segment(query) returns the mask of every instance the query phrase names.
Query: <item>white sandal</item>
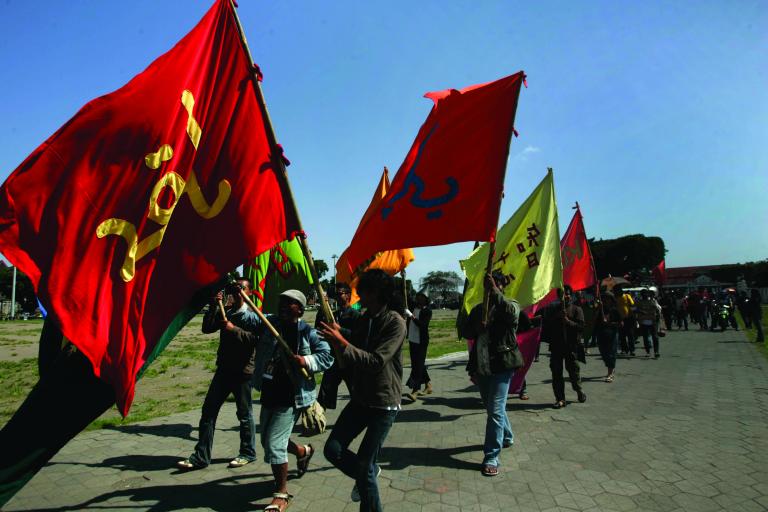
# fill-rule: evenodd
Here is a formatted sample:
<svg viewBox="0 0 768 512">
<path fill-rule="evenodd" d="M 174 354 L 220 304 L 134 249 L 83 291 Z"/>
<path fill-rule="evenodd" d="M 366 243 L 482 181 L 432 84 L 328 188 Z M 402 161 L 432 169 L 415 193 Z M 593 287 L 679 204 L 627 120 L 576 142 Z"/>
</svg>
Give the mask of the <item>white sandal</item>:
<svg viewBox="0 0 768 512">
<path fill-rule="evenodd" d="M 286 493 L 281 493 L 277 492 L 272 494 L 273 500 L 280 499 L 284 501 L 284 507 L 273 503 L 268 505 L 264 508 L 264 512 L 270 512 L 268 511 L 277 512 L 283 512 L 289 507 L 291 502 L 293 498 L 293 495 Z"/>
</svg>

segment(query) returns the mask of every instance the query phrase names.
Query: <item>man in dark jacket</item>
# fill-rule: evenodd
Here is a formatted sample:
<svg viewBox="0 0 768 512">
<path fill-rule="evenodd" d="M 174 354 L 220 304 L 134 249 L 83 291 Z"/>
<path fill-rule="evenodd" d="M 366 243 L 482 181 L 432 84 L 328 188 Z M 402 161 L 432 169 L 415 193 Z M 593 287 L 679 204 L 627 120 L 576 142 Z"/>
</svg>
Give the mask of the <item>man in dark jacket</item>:
<svg viewBox="0 0 768 512">
<path fill-rule="evenodd" d="M 347 340 L 351 339 L 351 329 L 362 313 L 350 306 L 351 289 L 347 283 L 336 282 L 336 296 L 337 310 L 333 312 L 336 320 L 340 327 L 340 332 Z M 317 400 L 324 409 L 336 409 L 338 390 L 341 381 L 347 379 L 345 369 L 341 368 L 335 359 L 333 365 L 324 372 Z M 315 329 L 319 330 L 322 322 L 326 322 L 325 316 L 321 308 L 316 316 Z"/>
<path fill-rule="evenodd" d="M 178 467 L 187 470 L 204 468 L 211 463 L 211 453 L 217 416 L 222 405 L 230 394 L 234 395 L 236 407 L 236 414 L 240 424 L 240 454 L 229 463 L 229 467 L 240 467 L 255 460 L 255 429 L 252 411 L 251 382 L 254 371 L 254 359 L 259 321 L 255 313 L 248 308 L 240 294 L 241 288 L 248 296 L 251 292 L 250 281 L 243 279 L 228 287 L 227 291 L 232 297 L 232 306 L 226 310 L 226 320 L 222 314 L 219 306 L 224 296 L 221 291 L 213 298 L 203 319 L 202 332 L 207 334 L 220 330 L 220 342 L 217 354 L 217 367 L 204 401 L 199 427 L 199 438 L 193 454 L 187 459 L 178 462 Z"/>
<path fill-rule="evenodd" d="M 562 289 L 558 288 L 557 293 L 559 301 L 548 306 L 542 312 L 543 334 L 550 345 L 550 366 L 552 377 L 552 386 L 555 398 L 554 408 L 560 408 L 566 406 L 563 367 L 566 367 L 573 390 L 576 391 L 579 402 L 585 402 L 587 398 L 582 389 L 577 354 L 584 325 L 584 316 L 582 308 L 572 303 L 573 292 L 570 286 L 566 285 Z"/>
<path fill-rule="evenodd" d="M 349 340 L 342 334 L 339 325 L 322 323 L 322 336 L 337 348 L 346 367 L 351 371 L 351 399 L 338 418 L 324 448 L 326 459 L 348 476 L 355 479 L 361 502 L 360 511 L 381 511 L 382 507 L 376 478 L 379 470 L 376 464 L 377 455 L 401 407 L 402 380 L 402 347 L 406 333 L 405 321 L 402 316 L 388 307 L 394 293 L 394 280 L 380 269 L 365 271 L 360 279 L 357 288 L 365 313 L 354 323 Z M 356 454 L 349 450 L 349 444 L 365 430 L 364 435 Z"/>
</svg>

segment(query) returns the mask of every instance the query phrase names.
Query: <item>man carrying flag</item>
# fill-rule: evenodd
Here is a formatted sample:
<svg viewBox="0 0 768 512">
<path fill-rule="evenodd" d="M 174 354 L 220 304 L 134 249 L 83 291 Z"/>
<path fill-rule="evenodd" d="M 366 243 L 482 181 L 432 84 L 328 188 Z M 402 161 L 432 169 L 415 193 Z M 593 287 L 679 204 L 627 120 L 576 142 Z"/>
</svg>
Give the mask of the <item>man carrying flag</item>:
<svg viewBox="0 0 768 512">
<path fill-rule="evenodd" d="M 240 293 L 241 289 L 249 296 L 251 287 L 248 279 L 242 279 L 227 287 L 227 292 L 232 298 L 232 306 L 226 312 L 221 305 L 225 294 L 218 292 L 211 302 L 203 319 L 202 332 L 207 334 L 218 331 L 220 339 L 216 363 L 217 367 L 204 401 L 198 432 L 198 440 L 193 454 L 188 458 L 178 462 L 179 468 L 186 470 L 205 468 L 210 464 L 217 416 L 221 407 L 230 394 L 234 396 L 240 431 L 240 447 L 238 456 L 230 461 L 229 467 L 241 467 L 255 460 L 255 429 L 252 411 L 251 383 L 255 366 L 255 351 L 259 321 L 255 313 L 249 309 Z"/>
<path fill-rule="evenodd" d="M 478 350 L 478 374 L 482 375 L 482 353 L 495 343 L 511 360 L 514 352 L 519 353 L 516 336 L 519 309 L 535 304 L 554 288 L 562 287 L 562 266 L 559 243 L 560 239 L 552 169 L 513 215 L 498 231 L 494 244 L 482 244 L 460 263 L 467 277 L 463 306 L 470 314 L 470 326 L 475 325 L 465 335 L 475 338 L 474 352 Z M 480 382 L 482 396 L 488 412 L 484 449 L 483 474 L 492 476 L 498 473 L 498 454 L 507 434 L 512 438 L 510 426 L 498 409 L 500 403 L 505 403 L 513 371 L 532 361 L 533 353 L 529 351 L 528 357 L 505 367 L 509 374 L 502 374 L 496 370 L 491 373 L 495 379 L 486 387 Z M 485 313 L 484 298 L 487 289 L 490 307 L 486 317 L 478 321 L 477 316 Z M 513 307 L 506 302 L 502 303 L 499 297 L 514 301 L 517 309 L 513 323 L 511 317 Z M 504 312 L 500 320 L 494 321 L 492 313 L 499 308 Z M 486 346 L 483 350 L 481 338 L 487 338 Z M 491 279 L 488 267 L 489 263 L 495 279 Z"/>
</svg>

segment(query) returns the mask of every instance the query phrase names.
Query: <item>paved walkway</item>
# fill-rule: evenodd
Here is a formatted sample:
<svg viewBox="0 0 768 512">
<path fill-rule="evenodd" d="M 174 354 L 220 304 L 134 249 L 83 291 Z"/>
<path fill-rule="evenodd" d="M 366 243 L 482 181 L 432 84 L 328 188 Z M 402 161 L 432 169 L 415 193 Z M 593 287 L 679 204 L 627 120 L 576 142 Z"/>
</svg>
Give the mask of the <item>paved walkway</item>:
<svg viewBox="0 0 768 512">
<path fill-rule="evenodd" d="M 485 417 L 476 389 L 467 382 L 463 360 L 434 361 L 429 368 L 437 392 L 414 405 L 407 405 L 397 419 L 381 455 L 383 473 L 379 480 L 386 509 L 393 511 L 562 511 L 579 510 L 602 511 L 768 511 L 768 361 L 737 332 L 713 333 L 692 331 L 683 333 L 673 332 L 661 340 L 663 357 L 658 360 L 640 358 L 619 360 L 617 380 L 613 384 L 602 383 L 603 365 L 594 355 L 583 370 L 588 401 L 584 404 L 572 403 L 564 410 L 553 410 L 547 359 L 535 364 L 529 377 L 530 402 L 509 399 L 508 410 L 516 436 L 514 446 L 503 453 L 501 475 L 491 479 L 479 473 Z M 238 436 L 233 405 L 227 403 L 221 414 L 214 450 L 215 464 L 204 470 L 182 474 L 174 469 L 175 462 L 190 453 L 195 441 L 198 410 L 132 426 L 85 433 L 69 444 L 6 506 L 6 510 L 242 510 L 263 508 L 271 491 L 269 467 L 260 461 L 236 470 L 226 469 L 226 461 L 237 452 Z M 297 496 L 290 511 L 357 511 L 348 498 L 352 483 L 317 454 L 303 479 L 289 481 L 289 490 Z M 310 440 L 321 449 L 326 435 Z"/>
</svg>

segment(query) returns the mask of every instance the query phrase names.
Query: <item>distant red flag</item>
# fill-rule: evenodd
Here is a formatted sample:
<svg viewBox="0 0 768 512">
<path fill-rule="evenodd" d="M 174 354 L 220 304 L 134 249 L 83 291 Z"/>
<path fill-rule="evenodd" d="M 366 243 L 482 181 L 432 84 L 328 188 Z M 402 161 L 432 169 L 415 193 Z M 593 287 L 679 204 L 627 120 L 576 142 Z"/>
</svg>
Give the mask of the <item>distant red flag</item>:
<svg viewBox="0 0 768 512">
<path fill-rule="evenodd" d="M 393 249 L 438 245 L 463 241 L 490 240 L 496 229 L 504 175 L 520 89 L 525 75 L 520 72 L 503 79 L 458 90 L 453 89 L 425 94 L 435 102 L 432 110 L 423 125 L 380 206 L 360 225 L 347 253 L 349 267 L 355 268 L 377 252 Z"/>
<path fill-rule="evenodd" d="M 665 261 L 664 259 L 652 270 L 652 274 L 657 285 L 663 285 L 666 281 Z"/>
<path fill-rule="evenodd" d="M 120 411 L 126 415 L 133 398 L 136 375 L 171 322 L 196 291 L 215 282 L 237 266 L 289 237 L 296 225 L 282 197 L 286 184 L 281 173 L 274 169 L 264 119 L 250 80 L 254 69 L 243 48 L 229 0 L 218 0 L 196 27 L 175 46 L 119 90 L 90 102 L 25 160 L 0 188 L 0 251 L 30 277 L 45 308 L 64 333 L 89 359 L 97 376 L 113 386 Z"/>
<path fill-rule="evenodd" d="M 594 266 L 587 240 L 580 210 L 578 207 L 561 242 L 561 253 L 563 264 L 563 283 L 569 285 L 575 290 L 581 290 L 594 286 L 596 279 Z"/>
<path fill-rule="evenodd" d="M 597 282 L 594 264 L 586 236 L 581 213 L 578 207 L 561 241 L 560 245 L 563 268 L 563 283 L 571 286 L 574 291 L 582 290 L 594 286 Z M 552 290 L 540 301 L 533 306 L 531 311 L 534 313 L 557 299 L 556 290 Z"/>
</svg>

